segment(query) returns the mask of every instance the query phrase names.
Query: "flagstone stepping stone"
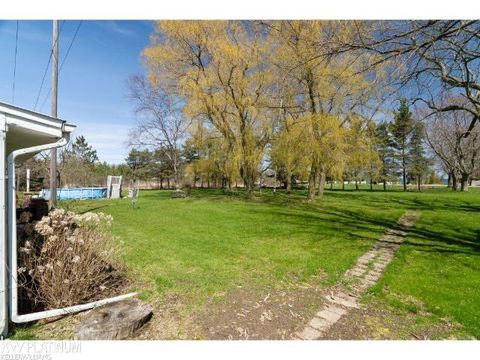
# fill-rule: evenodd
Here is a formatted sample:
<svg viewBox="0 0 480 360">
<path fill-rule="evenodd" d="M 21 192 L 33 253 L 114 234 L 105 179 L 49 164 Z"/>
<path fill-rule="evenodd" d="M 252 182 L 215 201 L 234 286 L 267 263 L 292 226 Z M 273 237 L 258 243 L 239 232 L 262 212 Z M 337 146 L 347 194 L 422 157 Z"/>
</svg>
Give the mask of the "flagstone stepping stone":
<svg viewBox="0 0 480 360">
<path fill-rule="evenodd" d="M 303 340 L 314 340 L 319 338 L 322 334 L 320 331 L 309 326 L 306 326 L 303 330 L 303 331 L 297 334 L 298 337 Z"/>
</svg>

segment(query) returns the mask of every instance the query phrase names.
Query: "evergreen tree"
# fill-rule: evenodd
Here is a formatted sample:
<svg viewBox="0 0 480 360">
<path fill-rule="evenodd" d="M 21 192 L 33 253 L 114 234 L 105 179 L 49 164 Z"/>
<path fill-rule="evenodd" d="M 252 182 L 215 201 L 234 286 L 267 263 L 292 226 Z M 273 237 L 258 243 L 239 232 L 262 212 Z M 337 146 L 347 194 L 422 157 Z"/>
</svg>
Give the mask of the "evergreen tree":
<svg viewBox="0 0 480 360">
<path fill-rule="evenodd" d="M 170 179 L 172 176 L 175 180 L 175 170 L 173 164 L 172 159 L 170 155 L 173 151 L 168 150 L 164 147 L 159 147 L 153 151 L 152 157 L 152 161 L 150 165 L 150 174 L 160 182 L 160 188 L 164 189 L 163 188 L 163 183 L 166 178 L 167 182 L 167 187 L 170 188 Z M 177 149 L 177 156 L 176 154 L 177 164 L 177 168 L 180 174 L 182 173 L 184 160 L 182 155 Z"/>
<path fill-rule="evenodd" d="M 394 177 L 395 171 L 395 154 L 393 146 L 393 141 L 392 136 L 389 129 L 389 123 L 383 122 L 377 126 L 376 131 L 376 146 L 379 157 L 382 164 L 380 174 L 380 179 L 383 183 L 383 188 L 386 192 L 386 187 L 387 181 L 389 181 Z"/>
<path fill-rule="evenodd" d="M 91 165 L 95 164 L 99 159 L 96 150 L 92 146 L 88 144 L 84 136 L 80 135 L 82 136 L 76 137 L 75 141 L 72 145 L 72 154 L 86 164 Z"/>
<path fill-rule="evenodd" d="M 84 136 L 76 137 L 75 141 L 60 150 L 59 155 L 60 160 L 58 168 L 60 181 L 59 182 L 60 186 L 92 186 L 96 181 L 95 167 L 99 160 L 96 150 L 90 145 L 89 145 Z"/>
<path fill-rule="evenodd" d="M 393 145 L 396 151 L 397 165 L 400 169 L 399 173 L 402 177 L 403 188 L 406 192 L 407 178 L 407 172 L 411 162 L 411 158 L 409 150 L 409 144 L 412 131 L 414 126 L 414 122 L 406 100 L 402 99 L 399 108 L 395 113 L 394 120 L 390 127 L 391 132 L 393 136 Z"/>
<path fill-rule="evenodd" d="M 423 124 L 417 121 L 414 125 L 412 131 L 409 144 L 409 156 L 411 160 L 410 171 L 410 175 L 412 179 L 416 181 L 419 192 L 421 183 L 423 177 L 428 174 L 430 162 L 428 158 L 425 156 L 424 141 L 424 128 Z"/>
<path fill-rule="evenodd" d="M 132 180 L 134 181 L 138 179 L 145 179 L 149 174 L 150 170 L 150 166 L 152 159 L 152 153 L 148 150 L 144 150 L 132 149 L 125 160 L 128 167 L 132 176 Z"/>
</svg>

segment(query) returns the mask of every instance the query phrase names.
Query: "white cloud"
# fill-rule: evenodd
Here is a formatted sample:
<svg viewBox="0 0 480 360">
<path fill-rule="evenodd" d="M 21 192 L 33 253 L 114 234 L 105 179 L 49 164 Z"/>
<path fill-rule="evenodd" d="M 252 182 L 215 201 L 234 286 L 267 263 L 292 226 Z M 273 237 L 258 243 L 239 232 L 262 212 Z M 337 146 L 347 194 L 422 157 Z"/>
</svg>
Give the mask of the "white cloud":
<svg viewBox="0 0 480 360">
<path fill-rule="evenodd" d="M 88 143 L 94 147 L 97 151 L 100 161 L 106 161 L 107 163 L 116 164 L 122 163 L 128 154 L 128 150 L 127 146 L 128 136 L 131 126 L 127 124 L 122 124 L 98 121 L 99 122 L 93 122 L 77 124 L 77 128 L 72 135 L 72 140 L 78 136 L 83 135 Z"/>
<path fill-rule="evenodd" d="M 135 35 L 135 32 L 129 29 L 124 26 L 121 26 L 119 22 L 114 20 L 102 20 L 97 23 L 105 29 L 111 31 L 120 35 L 130 37 Z"/>
</svg>

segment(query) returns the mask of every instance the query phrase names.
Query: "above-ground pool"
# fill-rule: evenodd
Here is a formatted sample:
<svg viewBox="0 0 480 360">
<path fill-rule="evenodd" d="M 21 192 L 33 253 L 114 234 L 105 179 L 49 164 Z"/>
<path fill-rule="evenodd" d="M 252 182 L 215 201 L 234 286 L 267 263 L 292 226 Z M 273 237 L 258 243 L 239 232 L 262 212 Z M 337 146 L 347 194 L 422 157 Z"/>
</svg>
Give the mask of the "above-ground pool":
<svg viewBox="0 0 480 360">
<path fill-rule="evenodd" d="M 107 188 L 99 187 L 89 187 L 87 188 L 61 188 L 57 189 L 57 200 L 79 200 L 94 199 L 107 198 Z M 50 189 L 42 189 L 40 196 L 46 199 L 50 199 Z"/>
</svg>

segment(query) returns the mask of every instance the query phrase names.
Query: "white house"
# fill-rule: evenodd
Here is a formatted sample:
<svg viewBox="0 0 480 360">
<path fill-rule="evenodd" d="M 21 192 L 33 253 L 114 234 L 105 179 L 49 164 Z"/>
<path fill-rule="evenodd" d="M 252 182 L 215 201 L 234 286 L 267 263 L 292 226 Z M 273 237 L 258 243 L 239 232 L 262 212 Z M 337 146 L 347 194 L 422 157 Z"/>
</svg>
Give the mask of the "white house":
<svg viewBox="0 0 480 360">
<path fill-rule="evenodd" d="M 9 254 L 16 254 L 16 225 L 15 164 L 19 164 L 39 152 L 66 145 L 69 139 L 70 134 L 76 127 L 62 120 L 0 102 L 0 169 L 2 169 L 0 173 L 0 332 L 2 336 L 6 335 L 9 320 L 19 322 L 14 319 L 17 315 L 17 287 L 16 280 L 12 284 L 12 280 L 17 278 L 9 271 L 14 263 L 16 269 L 16 256 L 9 256 Z"/>
<path fill-rule="evenodd" d="M 75 126 L 69 124 L 65 121 L 0 102 L 0 169 L 0 227 L 0 335 L 4 338 L 7 334 L 9 321 L 16 323 L 29 322 L 50 317 L 69 314 L 125 299 L 137 294 L 131 293 L 88 303 L 27 314 L 18 314 L 17 253 L 16 197 L 15 180 L 15 164 L 19 164 L 37 153 L 66 145 Z"/>
</svg>

